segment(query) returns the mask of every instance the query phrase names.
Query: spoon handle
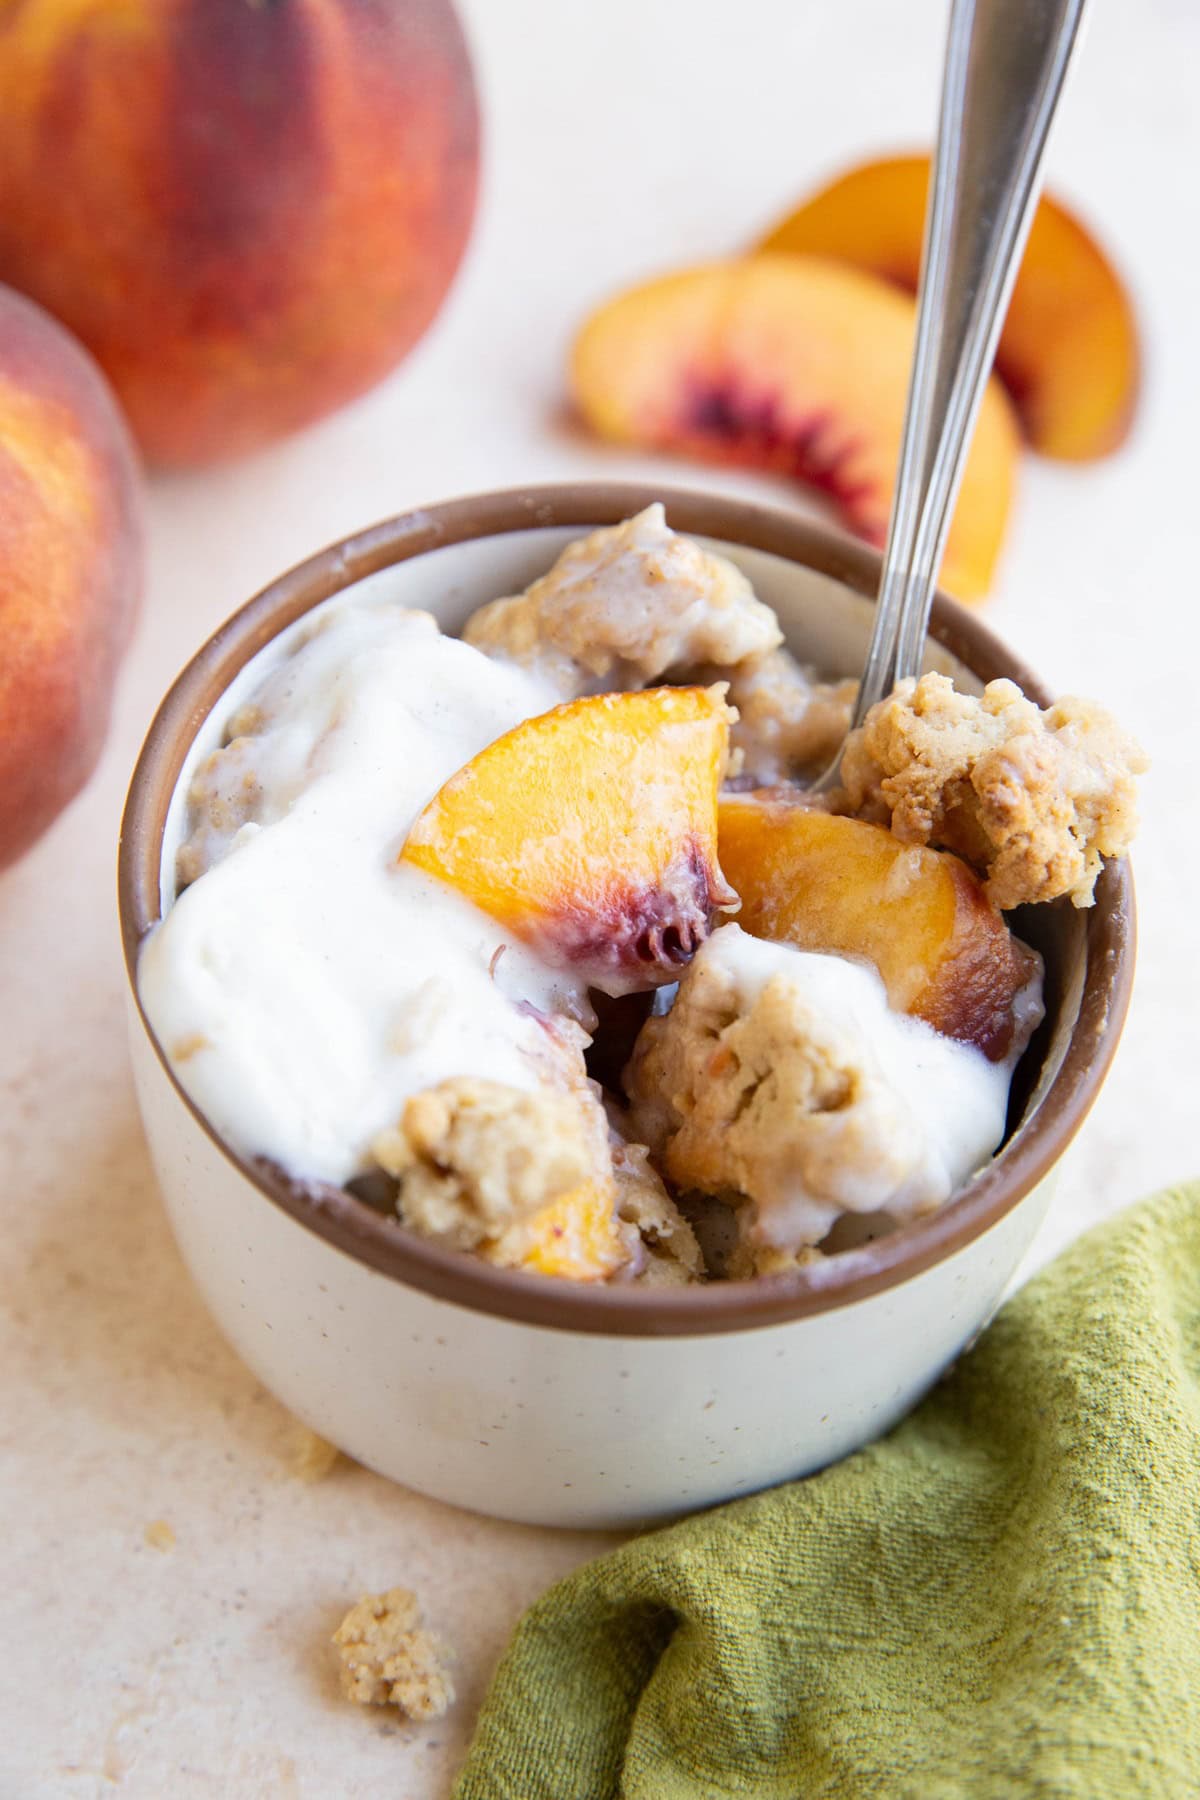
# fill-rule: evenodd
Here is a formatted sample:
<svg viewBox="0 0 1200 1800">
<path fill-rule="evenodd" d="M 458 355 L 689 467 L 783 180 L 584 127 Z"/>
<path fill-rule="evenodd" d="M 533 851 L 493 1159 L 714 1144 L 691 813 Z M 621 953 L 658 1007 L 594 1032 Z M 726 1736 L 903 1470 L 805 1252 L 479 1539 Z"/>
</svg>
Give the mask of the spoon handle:
<svg viewBox="0 0 1200 1800">
<path fill-rule="evenodd" d="M 927 207 L 914 358 L 875 624 L 853 723 L 900 680 L 920 673 L 934 588 L 966 453 L 1031 219 L 1045 146 L 1086 0 L 952 0 L 936 150 Z"/>
</svg>

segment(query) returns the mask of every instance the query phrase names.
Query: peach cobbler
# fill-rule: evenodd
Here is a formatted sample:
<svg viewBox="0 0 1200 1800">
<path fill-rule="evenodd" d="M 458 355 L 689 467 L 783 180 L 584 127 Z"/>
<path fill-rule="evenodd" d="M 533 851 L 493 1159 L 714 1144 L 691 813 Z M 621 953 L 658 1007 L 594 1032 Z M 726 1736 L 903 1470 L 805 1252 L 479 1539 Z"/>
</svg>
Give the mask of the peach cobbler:
<svg viewBox="0 0 1200 1800">
<path fill-rule="evenodd" d="M 1125 854 L 1142 754 L 1101 708 L 1070 698 L 1042 711 L 1005 680 L 972 697 L 935 673 L 897 686 L 848 743 L 841 792 L 816 802 L 804 786 L 842 742 L 855 684 L 824 678 L 785 649 L 777 620 L 735 564 L 670 530 L 658 506 L 574 542 L 526 592 L 483 605 L 454 639 L 424 613 L 353 597 L 328 604 L 232 697 L 223 742 L 192 774 L 175 901 L 142 952 L 138 983 L 147 1014 L 181 1084 L 231 1146 L 304 1182 L 335 1183 L 433 1241 L 501 1265 L 575 1280 L 683 1283 L 777 1272 L 943 1206 L 1003 1141 L 1011 1075 L 1042 1015 L 1040 960 L 1004 916 L 1029 902 L 1088 905 L 1103 858 Z"/>
</svg>

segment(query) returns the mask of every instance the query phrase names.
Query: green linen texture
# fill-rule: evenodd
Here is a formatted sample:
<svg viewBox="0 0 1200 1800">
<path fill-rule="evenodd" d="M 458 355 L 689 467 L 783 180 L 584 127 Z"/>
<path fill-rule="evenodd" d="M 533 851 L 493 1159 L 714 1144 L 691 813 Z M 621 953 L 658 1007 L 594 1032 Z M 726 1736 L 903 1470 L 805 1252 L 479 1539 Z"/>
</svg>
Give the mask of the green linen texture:
<svg viewBox="0 0 1200 1800">
<path fill-rule="evenodd" d="M 1088 1234 L 1016 1296 L 913 1414 L 885 1438 L 823 1473 L 648 1533 L 554 1586 L 523 1618 L 493 1682 L 454 1800 L 1060 1800 L 1196 1800 L 1200 1793 L 1200 1182 L 1159 1194 Z"/>
</svg>

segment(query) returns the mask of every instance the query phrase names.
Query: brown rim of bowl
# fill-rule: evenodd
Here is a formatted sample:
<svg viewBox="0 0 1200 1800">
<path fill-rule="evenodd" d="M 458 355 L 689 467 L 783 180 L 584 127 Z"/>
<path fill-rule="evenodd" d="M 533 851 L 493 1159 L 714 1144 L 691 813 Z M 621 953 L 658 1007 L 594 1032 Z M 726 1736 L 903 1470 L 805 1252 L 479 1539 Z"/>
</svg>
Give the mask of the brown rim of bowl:
<svg viewBox="0 0 1200 1800">
<path fill-rule="evenodd" d="M 178 1097 L 224 1156 L 264 1197 L 333 1246 L 387 1277 L 463 1307 L 544 1327 L 631 1336 L 694 1335 L 763 1327 L 853 1303 L 908 1279 L 971 1243 L 1018 1204 L 1058 1160 L 1094 1100 L 1114 1054 L 1128 1005 L 1134 954 L 1133 890 L 1125 864 L 1106 866 L 1087 923 L 1087 965 L 1079 1013 L 1062 1065 L 1038 1106 L 994 1159 L 942 1210 L 863 1246 L 784 1275 L 672 1290 L 579 1284 L 501 1268 L 423 1240 L 338 1188 L 293 1183 L 270 1167 L 251 1163 L 229 1148 L 184 1092 L 157 1042 L 137 998 L 136 965 L 141 941 L 159 918 L 161 848 L 167 811 L 186 754 L 199 728 L 241 667 L 280 631 L 333 594 L 392 564 L 467 540 L 547 527 L 589 528 L 616 522 L 661 499 L 675 528 L 779 555 L 828 575 L 869 599 L 876 593 L 878 553 L 837 532 L 785 512 L 698 492 L 641 484 L 575 483 L 484 493 L 409 512 L 328 547 L 271 583 L 217 630 L 180 674 L 158 709 L 135 767 L 123 817 L 118 870 L 119 908 L 127 972 L 144 1028 Z M 1051 699 L 1041 682 L 972 614 L 939 593 L 934 604 L 930 635 L 984 680 L 1007 675 L 1043 706 Z"/>
</svg>

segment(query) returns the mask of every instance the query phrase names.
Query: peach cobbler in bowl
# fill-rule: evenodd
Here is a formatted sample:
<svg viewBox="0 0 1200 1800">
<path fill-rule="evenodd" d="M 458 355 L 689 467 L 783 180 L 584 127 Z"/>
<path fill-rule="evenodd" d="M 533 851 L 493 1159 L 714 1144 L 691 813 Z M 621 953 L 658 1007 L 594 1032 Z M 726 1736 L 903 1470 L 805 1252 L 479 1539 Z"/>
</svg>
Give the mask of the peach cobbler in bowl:
<svg viewBox="0 0 1200 1800">
<path fill-rule="evenodd" d="M 687 1285 L 777 1273 L 825 1258 L 944 1207 L 1004 1142 L 1013 1075 L 1043 1015 L 1043 959 L 1022 935 L 1026 907 L 1088 907 L 1102 862 L 1127 851 L 1142 753 L 1099 706 L 1068 698 L 1042 709 L 1006 679 L 964 693 L 939 671 L 900 685 L 851 737 L 838 793 L 816 800 L 806 788 L 846 733 L 856 684 L 806 665 L 786 646 L 775 614 L 732 560 L 672 529 L 657 505 L 578 538 L 523 592 L 489 600 L 452 637 L 430 615 L 381 599 L 339 595 L 310 615 L 228 706 L 221 741 L 192 771 L 173 902 L 140 950 L 140 1003 L 179 1083 L 226 1143 L 297 1182 L 343 1188 L 423 1238 L 498 1265 L 586 1283 Z"/>
</svg>

